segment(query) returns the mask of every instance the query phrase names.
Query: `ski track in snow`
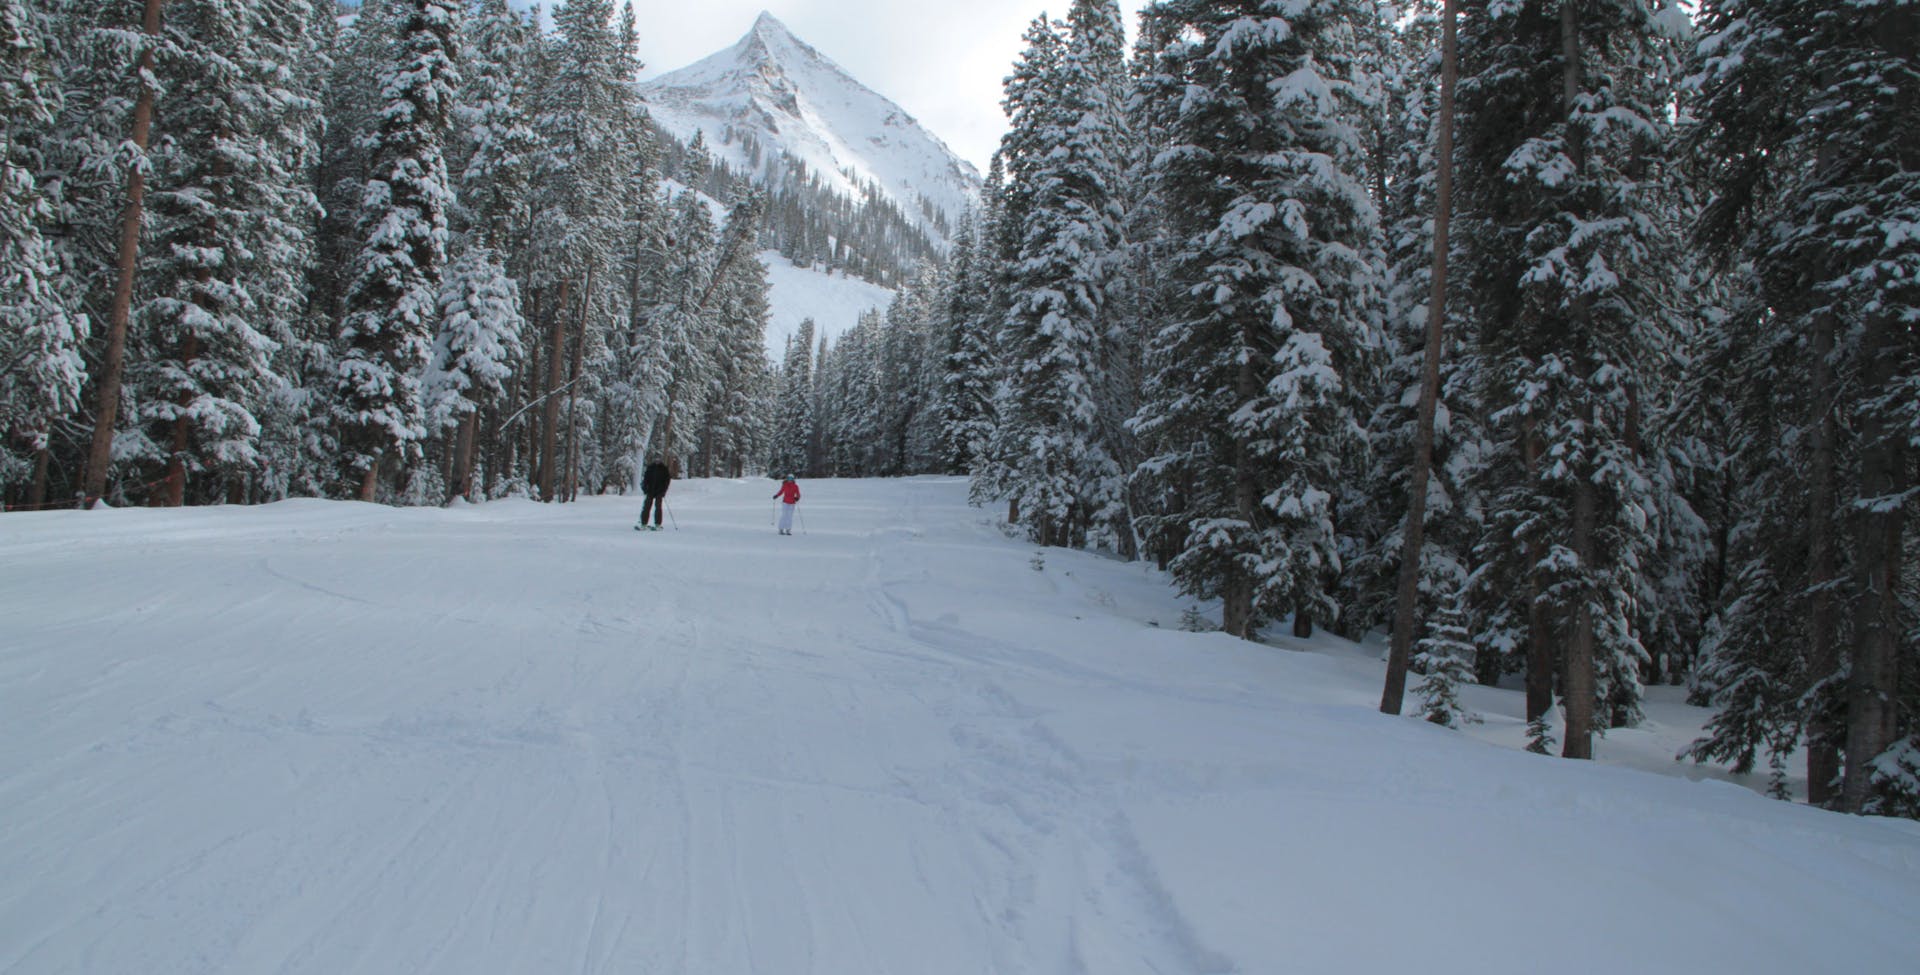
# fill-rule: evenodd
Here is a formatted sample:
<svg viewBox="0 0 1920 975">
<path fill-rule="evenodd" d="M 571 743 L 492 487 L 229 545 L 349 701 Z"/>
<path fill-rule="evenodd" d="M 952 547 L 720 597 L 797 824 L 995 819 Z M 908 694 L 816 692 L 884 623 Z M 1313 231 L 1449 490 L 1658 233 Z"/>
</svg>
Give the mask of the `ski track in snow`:
<svg viewBox="0 0 1920 975">
<path fill-rule="evenodd" d="M 1543 759 L 1373 712 L 1379 666 L 1370 653 L 1325 639 L 1305 654 L 1170 629 L 1184 604 L 1155 572 L 1082 553 L 1047 551 L 1042 571 L 945 477 L 882 482 L 808 481 L 796 537 L 774 535 L 767 481 L 681 481 L 666 532 L 634 534 L 635 500 L 597 498 L 558 507 L 515 501 L 437 511 L 296 500 L 254 509 L 53 513 L 0 520 L 0 972 L 437 973 L 1260 973 L 1286 971 L 1526 971 L 1547 958 L 1569 972 L 1899 970 L 1920 931 L 1920 828 L 1780 805 L 1728 784 Z"/>
</svg>

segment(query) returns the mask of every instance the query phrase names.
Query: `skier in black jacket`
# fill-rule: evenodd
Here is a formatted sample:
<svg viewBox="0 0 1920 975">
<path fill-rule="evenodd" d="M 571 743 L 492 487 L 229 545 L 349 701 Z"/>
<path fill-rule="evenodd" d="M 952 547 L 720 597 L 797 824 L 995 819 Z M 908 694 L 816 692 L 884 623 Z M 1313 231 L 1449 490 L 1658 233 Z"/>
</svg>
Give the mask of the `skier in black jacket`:
<svg viewBox="0 0 1920 975">
<path fill-rule="evenodd" d="M 641 485 L 644 497 L 643 508 L 636 530 L 647 528 L 649 513 L 652 518 L 651 530 L 660 530 L 664 507 L 664 498 L 673 477 L 669 468 L 660 458 L 653 458 L 644 470 Z"/>
</svg>

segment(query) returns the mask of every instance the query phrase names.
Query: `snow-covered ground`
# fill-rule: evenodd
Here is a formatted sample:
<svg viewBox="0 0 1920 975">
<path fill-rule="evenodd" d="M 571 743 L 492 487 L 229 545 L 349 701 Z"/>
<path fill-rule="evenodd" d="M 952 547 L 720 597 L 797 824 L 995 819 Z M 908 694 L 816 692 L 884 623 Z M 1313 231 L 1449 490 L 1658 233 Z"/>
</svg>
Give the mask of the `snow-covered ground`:
<svg viewBox="0 0 1920 975">
<path fill-rule="evenodd" d="M 802 321 L 811 317 L 816 323 L 814 338 L 815 350 L 822 335 L 835 338 L 854 327 L 862 313 L 871 310 L 886 310 L 896 294 L 892 289 L 859 278 L 812 268 L 801 268 L 775 250 L 764 250 L 758 256 L 768 271 L 770 313 L 766 334 L 766 347 L 773 362 L 782 363 L 788 338 L 796 334 Z"/>
<path fill-rule="evenodd" d="M 669 495 L 678 530 L 633 533 L 634 501 L 506 502 L 436 511 L 302 500 L 252 508 L 0 515 L 0 970 L 9 973 L 726 973 L 787 973 L 1862 972 L 1912 971 L 1920 938 L 1920 827 L 1781 804 L 1667 760 L 1702 716 L 1669 699 L 1649 729 L 1608 737 L 1595 764 L 1520 753 L 1510 694 L 1475 691 L 1490 721 L 1469 736 L 1377 713 L 1378 653 L 1342 643 L 1259 645 L 1176 629 L 1183 602 L 1148 568 L 1014 544 L 952 479 L 803 483 L 802 534 L 775 535 L 767 481 L 683 481 Z"/>
</svg>

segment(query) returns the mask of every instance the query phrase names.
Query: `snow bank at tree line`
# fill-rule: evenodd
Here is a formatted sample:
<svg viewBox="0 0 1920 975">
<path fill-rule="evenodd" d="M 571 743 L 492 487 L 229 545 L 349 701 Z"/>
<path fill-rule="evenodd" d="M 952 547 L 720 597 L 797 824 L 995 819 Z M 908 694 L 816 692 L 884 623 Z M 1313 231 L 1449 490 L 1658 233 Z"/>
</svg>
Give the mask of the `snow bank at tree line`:
<svg viewBox="0 0 1920 975">
<path fill-rule="evenodd" d="M 1185 604 L 1152 569 L 1069 552 L 1010 542 L 954 479 L 803 482 L 801 535 L 774 535 L 769 481 L 682 481 L 668 497 L 680 530 L 635 534 L 630 498 L 545 506 L 518 500 L 432 511 L 304 500 L 257 507 L 0 515 L 0 972 L 41 973 L 788 973 L 1771 972 L 1911 971 L 1920 934 L 1920 826 L 1781 804 L 1667 759 L 1705 716 L 1665 697 L 1648 728 L 1607 737 L 1594 764 L 1521 753 L 1516 692 L 1470 689 L 1489 722 L 1467 735 L 1377 713 L 1379 650 L 1326 639 L 1259 645 L 1176 629 Z"/>
</svg>

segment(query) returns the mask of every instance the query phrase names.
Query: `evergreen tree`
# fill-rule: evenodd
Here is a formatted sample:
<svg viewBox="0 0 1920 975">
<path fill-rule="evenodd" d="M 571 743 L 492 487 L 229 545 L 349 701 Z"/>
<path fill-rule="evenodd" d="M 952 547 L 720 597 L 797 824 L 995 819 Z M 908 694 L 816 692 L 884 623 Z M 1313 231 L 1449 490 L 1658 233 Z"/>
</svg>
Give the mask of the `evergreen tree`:
<svg viewBox="0 0 1920 975">
<path fill-rule="evenodd" d="M 1033 75 L 1009 79 L 1008 104 L 1013 126 L 1003 150 L 1014 163 L 1018 249 L 1011 268 L 1012 294 L 1001 345 L 1019 365 L 1008 373 L 1009 390 L 1002 418 L 1019 428 L 1007 485 L 1031 539 L 1046 545 L 1082 545 L 1127 534 L 1118 447 L 1107 439 L 1114 426 L 1102 422 L 1101 403 L 1113 360 L 1110 295 L 1124 245 L 1121 181 L 1125 172 L 1125 75 L 1121 13 L 1113 0 L 1076 0 L 1070 8 L 1064 45 L 1052 30 L 1035 26 L 1034 45 L 1021 66 Z"/>
<path fill-rule="evenodd" d="M 956 474 L 970 473 L 985 446 L 991 431 L 992 380 L 996 369 L 988 311 L 991 296 L 987 288 L 988 256 L 981 248 L 979 228 L 987 225 L 970 213 L 962 217 L 948 267 L 948 283 L 944 309 L 945 355 L 942 364 L 939 407 L 941 430 L 941 471 Z M 997 205 L 988 194 L 979 213 L 985 216 Z M 984 193 L 997 193 L 997 169 Z"/>
<path fill-rule="evenodd" d="M 749 191 L 731 208 L 723 235 L 723 247 L 707 313 L 712 318 L 709 359 L 715 366 L 703 410 L 705 422 L 702 438 L 703 474 L 741 476 L 752 446 L 753 394 L 768 366 L 764 349 L 768 311 L 766 267 L 751 252 L 764 212 L 765 198 L 757 192 Z"/>
<path fill-rule="evenodd" d="M 166 465 L 163 499 L 173 506 L 185 502 L 189 476 L 212 475 L 227 489 L 209 496 L 235 496 L 265 466 L 259 417 L 282 380 L 273 370 L 280 343 L 293 338 L 304 309 L 303 275 L 318 207 L 309 182 L 319 102 L 290 68 L 310 49 L 311 12 L 304 0 L 241 4 L 209 0 L 174 3 L 168 24 L 177 41 L 159 62 L 167 91 L 154 157 L 150 200 L 155 254 L 143 270 L 143 285 L 153 298 L 141 303 L 128 382 L 136 393 L 129 418 L 143 434 L 135 450 Z"/>
<path fill-rule="evenodd" d="M 788 342 L 780 373 L 780 392 L 776 402 L 776 417 L 769 471 L 777 476 L 810 475 L 806 448 L 813 438 L 814 373 L 812 360 L 815 322 L 810 318 L 803 320 Z"/>
<path fill-rule="evenodd" d="M 1753 268 L 1753 297 L 1728 324 L 1760 333 L 1737 367 L 1740 381 L 1771 386 L 1780 409 L 1753 416 L 1734 444 L 1741 472 L 1775 464 L 1803 488 L 1804 508 L 1777 505 L 1749 510 L 1728 554 L 1737 561 L 1715 622 L 1704 689 L 1726 708 L 1695 756 L 1749 760 L 1758 748 L 1778 755 L 1793 742 L 1793 724 L 1806 728 L 1810 800 L 1863 812 L 1903 793 L 1900 755 L 1910 754 L 1918 701 L 1903 673 L 1915 666 L 1912 612 L 1901 604 L 1902 578 L 1913 575 L 1905 522 L 1914 510 L 1911 444 L 1920 425 L 1920 349 L 1913 326 L 1920 314 L 1920 237 L 1886 228 L 1913 226 L 1920 209 L 1920 141 L 1909 117 L 1920 92 L 1920 10 L 1899 2 L 1713 0 L 1702 5 L 1695 89 L 1714 197 L 1705 209 L 1701 237 L 1725 257 Z M 1798 607 L 1792 625 L 1769 629 L 1771 611 L 1782 596 Z M 1760 440 L 1770 423 L 1792 454 Z"/>
<path fill-rule="evenodd" d="M 483 247 L 470 247 L 448 265 L 439 301 L 439 321 L 426 380 L 428 426 L 434 430 L 456 429 L 455 460 L 449 494 L 474 500 L 476 493 L 472 477 L 479 413 L 485 406 L 500 399 L 524 355 L 522 343 L 527 324 L 520 305 L 518 289 L 493 252 Z"/>
<path fill-rule="evenodd" d="M 1672 287 L 1661 275 L 1674 259 L 1674 241 L 1661 224 L 1675 46 L 1668 21 L 1643 3 L 1606 1 L 1581 4 L 1511 3 L 1466 20 L 1462 43 L 1461 231 L 1475 334 L 1485 366 L 1482 389 L 1500 450 L 1485 472 L 1495 478 L 1495 512 L 1480 556 L 1501 566 L 1480 579 L 1529 594 L 1529 715 L 1544 713 L 1555 669 L 1564 675 L 1565 756 L 1590 758 L 1594 731 L 1637 720 L 1638 680 L 1647 655 L 1635 629 L 1634 604 L 1659 502 L 1650 489 L 1641 397 L 1662 368 L 1656 359 L 1675 344 Z M 1558 667 L 1547 655 L 1564 647 Z"/>
<path fill-rule="evenodd" d="M 420 385 L 435 329 L 447 246 L 447 210 L 453 195 L 444 154 L 453 96 L 459 82 L 456 40 L 461 8 L 449 0 L 414 0 L 400 4 L 381 88 L 386 103 L 366 141 L 372 167 L 361 202 L 358 226 L 362 243 L 346 298 L 347 313 L 341 324 L 333 413 L 341 434 L 341 467 L 359 500 L 375 500 L 383 462 L 410 463 L 418 459 L 426 428 Z"/>
<path fill-rule="evenodd" d="M 535 97 L 534 125 L 542 144 L 534 169 L 532 268 L 529 282 L 540 312 L 535 317 L 546 332 L 544 398 L 538 464 L 541 499 L 554 500 L 559 484 L 562 411 L 570 363 L 581 361 L 587 344 L 599 337 L 586 334 L 591 324 L 601 321 L 591 313 L 607 299 L 597 291 L 616 287 L 612 259 L 623 237 L 629 206 L 623 204 L 639 135 L 634 119 L 631 73 L 636 64 L 626 38 L 614 26 L 611 0 L 571 0 L 554 9 L 555 34 L 549 39 L 545 62 L 549 71 Z"/>
<path fill-rule="evenodd" d="M 641 388 L 654 452 L 675 457 L 691 457 L 701 417 L 692 415 L 703 400 L 697 393 L 709 384 L 715 365 L 711 360 L 706 302 L 718 262 L 720 245 L 709 209 L 696 193 L 683 190 L 673 200 L 665 253 L 645 321 L 641 359 L 647 365 Z"/>
<path fill-rule="evenodd" d="M 1413 657 L 1412 669 L 1423 676 L 1414 691 L 1422 701 L 1420 713 L 1427 721 L 1450 728 L 1478 722 L 1481 718 L 1464 707 L 1459 698 L 1459 688 L 1473 679 L 1475 650 L 1470 640 L 1458 567 L 1431 560 L 1422 568 L 1423 590 L 1434 603 L 1430 621 Z"/>
<path fill-rule="evenodd" d="M 1171 0 L 1148 7 L 1143 34 L 1167 40 L 1143 82 L 1145 99 L 1164 100 L 1168 145 L 1158 154 L 1152 177 L 1178 248 L 1168 272 L 1176 282 L 1168 317 L 1149 344 L 1147 385 L 1135 427 L 1160 450 L 1141 467 L 1143 478 L 1181 496 L 1182 508 L 1161 516 L 1183 524 L 1187 542 L 1170 565 L 1186 593 L 1223 599 L 1223 630 L 1250 639 L 1262 621 L 1290 610 L 1324 618 L 1332 613 L 1327 584 L 1339 567 L 1332 508 L 1342 461 L 1360 444 L 1355 398 L 1378 343 L 1375 315 L 1377 274 L 1366 258 L 1376 215 L 1361 180 L 1364 154 L 1358 130 L 1345 120 L 1365 110 L 1367 86 L 1353 60 L 1355 5 L 1333 2 L 1290 4 L 1283 15 L 1272 4 Z"/>
<path fill-rule="evenodd" d="M 463 35 L 463 83 L 454 112 L 458 133 L 453 149 L 458 190 L 457 214 L 473 244 L 504 255 L 516 248 L 527 219 L 533 168 L 541 147 L 530 117 L 533 24 L 512 10 L 504 0 L 480 0 L 474 6 Z"/>
<path fill-rule="evenodd" d="M 90 325 L 62 293 L 60 262 L 44 232 L 54 213 L 37 181 L 43 162 L 43 141 L 60 110 L 60 88 L 37 16 L 20 0 L 0 0 L 0 489 L 31 483 L 26 504 L 44 504 L 52 427 L 78 409 L 85 369 L 80 354 Z"/>
</svg>

